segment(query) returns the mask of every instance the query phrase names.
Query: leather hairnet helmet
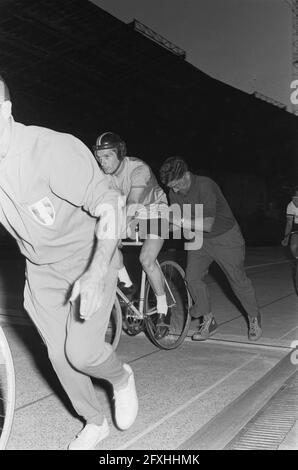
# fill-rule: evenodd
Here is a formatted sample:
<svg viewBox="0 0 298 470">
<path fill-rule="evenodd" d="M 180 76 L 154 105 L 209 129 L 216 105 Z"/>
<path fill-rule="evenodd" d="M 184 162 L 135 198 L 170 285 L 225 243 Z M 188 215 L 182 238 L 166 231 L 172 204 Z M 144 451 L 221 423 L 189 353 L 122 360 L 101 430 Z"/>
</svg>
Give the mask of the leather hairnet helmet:
<svg viewBox="0 0 298 470">
<path fill-rule="evenodd" d="M 93 146 L 93 150 L 96 157 L 96 152 L 100 150 L 111 149 L 116 150 L 118 159 L 120 160 L 124 158 L 126 155 L 126 145 L 124 141 L 122 140 L 120 136 L 112 132 L 105 132 L 98 137 L 96 141 L 96 145 Z"/>
</svg>

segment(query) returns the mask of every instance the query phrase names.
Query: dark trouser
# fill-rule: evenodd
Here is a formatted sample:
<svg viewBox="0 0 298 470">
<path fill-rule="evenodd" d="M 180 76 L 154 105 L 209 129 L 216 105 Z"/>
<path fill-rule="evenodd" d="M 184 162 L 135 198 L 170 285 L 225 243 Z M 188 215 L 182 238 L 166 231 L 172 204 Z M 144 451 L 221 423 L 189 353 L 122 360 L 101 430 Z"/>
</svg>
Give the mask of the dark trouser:
<svg viewBox="0 0 298 470">
<path fill-rule="evenodd" d="M 214 261 L 218 264 L 226 275 L 234 292 L 241 302 L 249 317 L 254 317 L 258 315 L 258 308 L 254 289 L 250 280 L 246 275 L 244 268 L 245 247 L 245 243 L 237 223 L 233 228 L 221 235 L 213 238 L 204 238 L 203 247 L 199 250 L 188 251 L 186 274 L 187 284 L 195 305 L 193 316 L 198 317 L 202 315 L 207 315 L 211 310 L 209 291 L 204 279 L 208 272 L 210 264 Z"/>
</svg>

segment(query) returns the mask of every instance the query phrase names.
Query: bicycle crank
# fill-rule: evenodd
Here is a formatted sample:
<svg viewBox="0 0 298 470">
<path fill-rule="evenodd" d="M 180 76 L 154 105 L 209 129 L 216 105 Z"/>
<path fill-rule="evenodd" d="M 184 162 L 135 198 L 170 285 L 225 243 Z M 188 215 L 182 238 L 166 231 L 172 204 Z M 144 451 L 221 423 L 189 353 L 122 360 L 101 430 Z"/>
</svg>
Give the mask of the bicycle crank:
<svg viewBox="0 0 298 470">
<path fill-rule="evenodd" d="M 123 328 L 125 332 L 129 335 L 134 336 L 140 333 L 144 330 L 144 323 L 143 319 L 136 316 L 136 315 L 130 307 L 126 305 L 122 308 L 123 322 Z"/>
</svg>

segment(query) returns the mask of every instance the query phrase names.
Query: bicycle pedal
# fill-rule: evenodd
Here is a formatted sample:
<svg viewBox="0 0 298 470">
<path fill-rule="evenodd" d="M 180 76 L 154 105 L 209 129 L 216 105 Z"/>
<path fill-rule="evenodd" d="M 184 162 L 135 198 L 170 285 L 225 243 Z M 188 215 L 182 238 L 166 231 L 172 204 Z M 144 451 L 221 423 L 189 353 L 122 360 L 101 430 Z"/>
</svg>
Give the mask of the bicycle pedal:
<svg viewBox="0 0 298 470">
<path fill-rule="evenodd" d="M 156 327 L 155 334 L 155 338 L 158 339 L 162 339 L 168 336 L 169 334 L 170 329 L 168 325 L 163 325 L 157 325 Z"/>
</svg>

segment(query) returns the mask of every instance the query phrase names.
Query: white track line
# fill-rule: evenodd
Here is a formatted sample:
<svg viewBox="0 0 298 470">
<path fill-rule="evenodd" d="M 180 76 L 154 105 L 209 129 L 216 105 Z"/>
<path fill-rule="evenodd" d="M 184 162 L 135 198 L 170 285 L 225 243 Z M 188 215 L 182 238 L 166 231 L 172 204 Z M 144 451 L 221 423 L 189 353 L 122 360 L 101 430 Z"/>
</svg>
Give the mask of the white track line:
<svg viewBox="0 0 298 470">
<path fill-rule="evenodd" d="M 253 265 L 244 267 L 246 268 L 244 269 L 250 269 L 259 267 L 263 267 L 268 266 L 280 264 L 290 263 L 290 260 L 281 260 L 281 261 L 265 263 L 261 264 Z"/>
<path fill-rule="evenodd" d="M 174 410 L 173 412 L 169 413 L 165 416 L 147 428 L 142 432 L 132 439 L 127 442 L 116 450 L 125 450 L 130 446 L 162 424 L 169 419 L 181 412 L 191 404 L 216 387 L 226 380 L 228 378 L 252 362 L 257 358 L 261 356 L 261 354 L 258 354 L 253 357 L 240 366 L 234 369 L 225 376 L 203 391 L 196 395 L 192 398 L 179 407 Z"/>
<path fill-rule="evenodd" d="M 222 339 L 213 337 L 213 338 L 208 339 L 204 342 L 208 344 L 214 343 L 222 345 L 227 345 L 230 347 L 242 347 L 250 349 L 260 349 L 271 350 L 275 351 L 278 350 L 283 351 L 292 349 L 290 345 L 291 344 L 279 345 L 275 345 L 268 343 L 262 343 L 260 344 L 247 342 L 235 339 Z M 263 339 L 261 340 L 270 341 L 270 338 L 261 338 Z M 279 341 L 282 338 L 278 338 Z"/>
<path fill-rule="evenodd" d="M 298 329 L 298 325 L 296 326 L 291 329 L 286 333 L 277 339 L 282 339 L 292 332 L 293 331 L 297 329 Z"/>
</svg>

